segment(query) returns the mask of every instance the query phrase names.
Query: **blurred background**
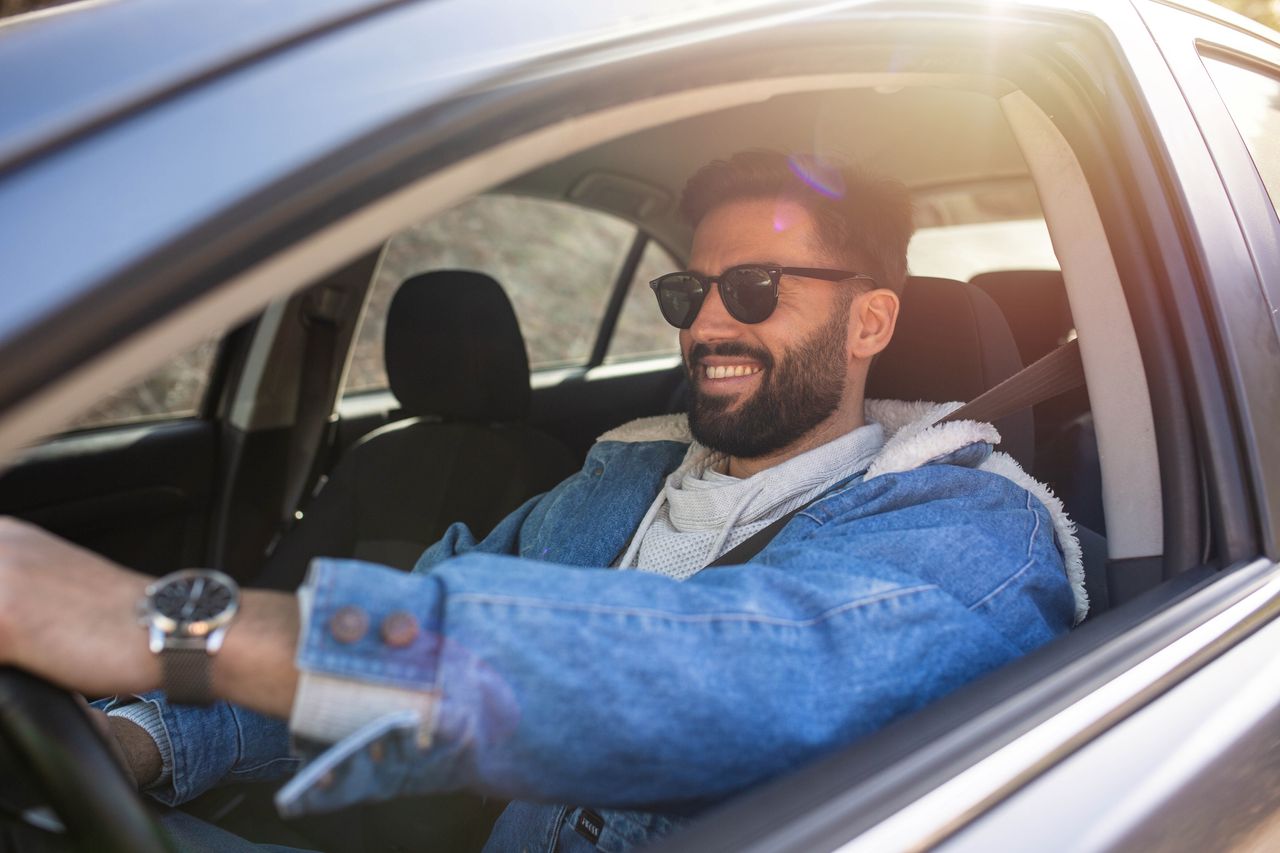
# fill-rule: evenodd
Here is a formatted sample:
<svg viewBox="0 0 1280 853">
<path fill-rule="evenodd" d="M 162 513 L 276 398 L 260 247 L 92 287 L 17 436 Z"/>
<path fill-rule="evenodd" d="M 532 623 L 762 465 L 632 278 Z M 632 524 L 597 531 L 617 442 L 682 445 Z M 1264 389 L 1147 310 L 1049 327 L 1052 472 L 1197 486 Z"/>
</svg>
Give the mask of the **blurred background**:
<svg viewBox="0 0 1280 853">
<path fill-rule="evenodd" d="M 1280 30 L 1280 0 L 1215 0 L 1218 4 L 1243 14 L 1272 28 Z M 0 0 L 0 17 L 17 14 L 28 11 L 74 2 L 85 2 L 85 0 Z"/>
<path fill-rule="evenodd" d="M 1271 27 L 1280 30 L 1280 0 L 1216 0 L 1218 4 L 1243 14 Z"/>
</svg>

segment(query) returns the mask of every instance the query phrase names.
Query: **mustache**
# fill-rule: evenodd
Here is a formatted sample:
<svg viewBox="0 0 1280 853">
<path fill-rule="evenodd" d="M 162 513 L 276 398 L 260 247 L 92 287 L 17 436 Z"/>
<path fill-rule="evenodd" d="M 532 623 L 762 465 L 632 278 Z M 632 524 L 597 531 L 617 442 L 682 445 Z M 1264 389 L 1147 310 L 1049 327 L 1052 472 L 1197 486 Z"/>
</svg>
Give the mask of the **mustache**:
<svg viewBox="0 0 1280 853">
<path fill-rule="evenodd" d="M 712 345 L 703 343 L 694 344 L 689 350 L 686 362 L 687 369 L 692 372 L 699 366 L 704 359 L 712 356 L 749 358 L 758 362 L 766 369 L 773 368 L 773 358 L 769 352 L 761 348 L 753 347 L 745 343 L 732 341 Z"/>
</svg>

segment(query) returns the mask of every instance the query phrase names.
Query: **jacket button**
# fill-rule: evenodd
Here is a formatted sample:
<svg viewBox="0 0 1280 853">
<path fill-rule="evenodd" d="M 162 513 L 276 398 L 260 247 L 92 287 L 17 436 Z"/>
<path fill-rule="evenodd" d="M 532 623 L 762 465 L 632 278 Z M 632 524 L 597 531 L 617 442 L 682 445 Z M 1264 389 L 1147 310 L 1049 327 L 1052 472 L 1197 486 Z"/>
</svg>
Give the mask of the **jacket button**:
<svg viewBox="0 0 1280 853">
<path fill-rule="evenodd" d="M 395 648 L 402 648 L 408 646 L 416 639 L 419 629 L 417 621 L 412 614 L 404 611 L 395 611 L 385 617 L 381 624 L 380 633 L 385 644 Z"/>
<path fill-rule="evenodd" d="M 368 616 L 364 610 L 355 606 L 344 606 L 336 611 L 329 620 L 329 630 L 334 639 L 341 643 L 350 644 L 359 641 L 366 633 L 368 629 Z"/>
<path fill-rule="evenodd" d="M 328 770 L 317 778 L 314 784 L 315 788 L 323 791 L 331 788 L 336 780 L 336 775 L 333 770 Z"/>
<path fill-rule="evenodd" d="M 368 750 L 370 758 L 374 763 L 379 763 L 385 758 L 385 747 L 381 741 L 373 741 L 369 746 Z"/>
</svg>

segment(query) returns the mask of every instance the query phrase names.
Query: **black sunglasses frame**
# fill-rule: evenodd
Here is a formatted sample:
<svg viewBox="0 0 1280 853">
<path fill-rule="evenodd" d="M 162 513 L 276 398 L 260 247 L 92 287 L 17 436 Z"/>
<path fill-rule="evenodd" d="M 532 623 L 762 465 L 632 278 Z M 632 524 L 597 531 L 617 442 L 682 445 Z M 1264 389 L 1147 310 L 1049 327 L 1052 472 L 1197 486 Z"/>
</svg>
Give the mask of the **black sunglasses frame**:
<svg viewBox="0 0 1280 853">
<path fill-rule="evenodd" d="M 768 266 L 761 264 L 740 264 L 726 269 L 718 276 L 708 276 L 690 271 L 667 273 L 650 282 L 650 286 L 658 300 L 660 310 L 668 323 L 680 329 L 691 328 L 713 284 L 719 284 L 721 289 L 721 299 L 728 313 L 735 319 L 745 324 L 757 324 L 769 318 L 776 307 L 781 276 L 786 275 L 839 282 L 857 279 L 871 281 L 873 285 L 877 282 L 872 276 L 859 272 L 821 268 L 786 267 Z M 762 271 L 767 274 L 770 284 L 767 309 L 762 316 L 757 317 L 745 308 L 733 286 L 726 290 L 722 278 L 740 270 Z M 684 294 L 690 297 L 690 306 L 683 317 L 673 319 L 666 309 L 661 292 L 664 281 L 669 282 L 677 277 L 684 279 L 692 279 L 700 285 L 700 292 Z"/>
</svg>

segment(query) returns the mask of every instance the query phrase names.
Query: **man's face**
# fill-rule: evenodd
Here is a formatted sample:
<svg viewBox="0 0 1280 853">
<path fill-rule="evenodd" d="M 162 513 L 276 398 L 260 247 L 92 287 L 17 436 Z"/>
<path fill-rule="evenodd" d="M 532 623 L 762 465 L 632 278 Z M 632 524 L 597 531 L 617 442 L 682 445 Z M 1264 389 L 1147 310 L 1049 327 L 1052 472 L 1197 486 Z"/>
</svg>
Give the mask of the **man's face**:
<svg viewBox="0 0 1280 853">
<path fill-rule="evenodd" d="M 848 385 L 849 355 L 847 347 L 852 285 L 783 275 L 777 307 L 765 322 L 744 325 L 726 312 L 716 283 L 690 328 L 680 333 L 681 348 L 691 381 L 690 426 L 694 437 L 703 445 L 741 459 L 764 457 L 791 444 L 830 417 L 844 401 Z M 756 263 L 772 266 L 843 268 L 847 266 L 820 251 L 810 214 L 794 203 L 763 199 L 730 202 L 709 212 L 696 229 L 689 268 L 712 277 L 737 264 Z"/>
</svg>

